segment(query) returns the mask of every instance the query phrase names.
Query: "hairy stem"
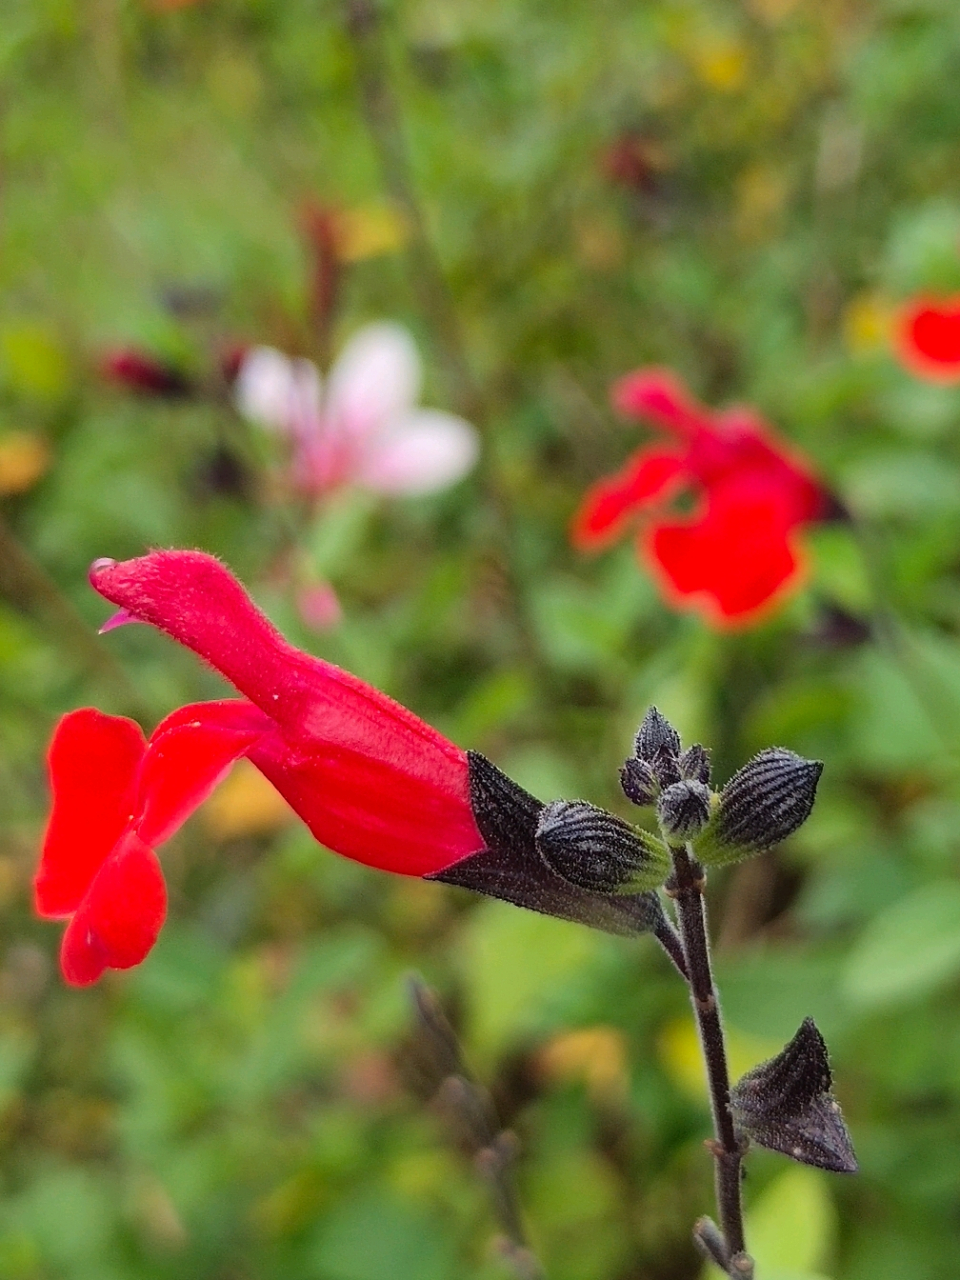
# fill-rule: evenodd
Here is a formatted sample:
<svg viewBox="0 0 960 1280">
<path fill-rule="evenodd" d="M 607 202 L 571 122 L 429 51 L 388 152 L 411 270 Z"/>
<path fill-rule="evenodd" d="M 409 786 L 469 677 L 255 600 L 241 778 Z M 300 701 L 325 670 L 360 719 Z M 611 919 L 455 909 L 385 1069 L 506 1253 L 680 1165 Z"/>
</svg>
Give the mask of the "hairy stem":
<svg viewBox="0 0 960 1280">
<path fill-rule="evenodd" d="M 654 935 L 661 946 L 679 973 L 685 980 L 689 978 L 685 953 L 682 940 L 668 920 L 664 919 L 663 923 L 654 929 Z"/>
<path fill-rule="evenodd" d="M 725 1043 L 718 999 L 712 975 L 703 890 L 705 879 L 704 871 L 689 849 L 673 847 L 673 875 L 666 888 L 676 905 L 678 923 L 684 951 L 690 991 L 705 1063 L 715 1135 L 709 1146 L 714 1157 L 716 1194 L 727 1273 L 738 1280 L 750 1280 L 753 1265 L 745 1253 L 741 1184 L 741 1165 L 743 1149 L 736 1133 L 730 1106 L 730 1090 Z"/>
</svg>

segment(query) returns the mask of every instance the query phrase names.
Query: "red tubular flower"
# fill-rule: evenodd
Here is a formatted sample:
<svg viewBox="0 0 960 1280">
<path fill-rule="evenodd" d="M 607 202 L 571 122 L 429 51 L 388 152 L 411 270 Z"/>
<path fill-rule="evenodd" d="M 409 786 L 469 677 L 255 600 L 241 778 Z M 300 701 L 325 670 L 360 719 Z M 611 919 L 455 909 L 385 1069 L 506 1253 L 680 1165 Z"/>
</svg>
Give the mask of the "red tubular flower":
<svg viewBox="0 0 960 1280">
<path fill-rule="evenodd" d="M 907 304 L 900 317 L 896 335 L 897 354 L 904 365 L 917 376 L 926 380 L 947 383 L 960 382 L 960 295 L 940 299 L 923 297 L 914 300 Z"/>
<path fill-rule="evenodd" d="M 616 539 L 638 515 L 651 514 L 641 536 L 640 549 L 667 598 L 677 606 L 699 608 L 716 627 L 734 627 L 752 622 L 800 581 L 803 560 L 794 539 L 798 527 L 831 514 L 831 498 L 800 459 L 774 437 L 769 427 L 748 408 L 735 408 L 718 414 L 694 401 L 670 371 L 646 368 L 621 379 L 613 388 L 613 404 L 622 414 L 648 419 L 672 438 L 666 446 L 646 446 L 633 454 L 618 474 L 601 479 L 589 489 L 574 517 L 570 537 L 579 550 L 595 550 Z M 667 504 L 682 490 L 693 489 L 699 499 L 692 515 L 671 517 Z"/>
<path fill-rule="evenodd" d="M 160 551 L 128 562 L 96 561 L 90 582 L 120 610 L 103 629 L 133 621 L 151 623 L 199 654 L 242 692 L 247 699 L 196 704 L 172 713 L 146 742 L 137 724 L 87 708 L 70 713 L 59 723 L 48 755 L 54 803 L 36 882 L 36 907 L 43 917 L 71 917 L 60 956 L 66 980 L 80 985 L 96 980 L 106 967 L 125 968 L 140 962 L 155 942 L 165 914 L 165 891 L 154 848 L 174 832 L 240 754 L 249 758 L 270 780 L 321 843 L 336 852 L 385 871 L 443 879 L 542 912 L 623 934 L 661 928 L 663 917 L 654 893 L 614 897 L 586 894 L 546 868 L 535 847 L 534 834 L 542 805 L 473 752 L 469 755 L 393 700 L 348 673 L 287 644 L 223 565 L 208 554 L 189 551 Z"/>
<path fill-rule="evenodd" d="M 105 379 L 142 395 L 176 398 L 188 395 L 191 389 L 189 381 L 184 374 L 174 367 L 163 363 L 149 355 L 134 349 L 119 349 L 105 354 L 100 361 L 100 372 Z"/>
</svg>

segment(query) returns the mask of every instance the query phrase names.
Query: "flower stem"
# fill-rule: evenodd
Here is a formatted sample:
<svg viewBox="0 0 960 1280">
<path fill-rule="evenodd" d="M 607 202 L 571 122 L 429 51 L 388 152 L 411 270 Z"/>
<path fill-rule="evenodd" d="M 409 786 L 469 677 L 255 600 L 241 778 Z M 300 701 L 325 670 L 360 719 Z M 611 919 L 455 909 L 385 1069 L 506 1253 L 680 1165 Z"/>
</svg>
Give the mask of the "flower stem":
<svg viewBox="0 0 960 1280">
<path fill-rule="evenodd" d="M 751 1280 L 754 1265 L 745 1252 L 741 1186 L 741 1163 L 744 1149 L 737 1136 L 730 1107 L 730 1090 L 725 1043 L 718 999 L 712 976 L 703 892 L 705 873 L 688 847 L 673 847 L 671 851 L 674 871 L 665 888 L 675 902 L 688 975 L 688 981 L 705 1063 L 715 1136 L 708 1145 L 714 1157 L 716 1194 L 722 1237 L 722 1251 L 718 1240 L 709 1252 L 716 1262 L 722 1256 L 728 1275 L 739 1280 Z M 696 1238 L 701 1244 L 702 1230 Z"/>
</svg>

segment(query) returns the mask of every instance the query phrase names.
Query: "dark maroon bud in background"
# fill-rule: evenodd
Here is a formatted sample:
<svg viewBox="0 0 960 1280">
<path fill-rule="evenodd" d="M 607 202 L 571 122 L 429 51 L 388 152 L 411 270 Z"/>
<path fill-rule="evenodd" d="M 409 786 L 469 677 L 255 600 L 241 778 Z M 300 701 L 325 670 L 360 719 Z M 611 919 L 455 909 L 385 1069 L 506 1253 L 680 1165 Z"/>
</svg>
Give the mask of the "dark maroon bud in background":
<svg viewBox="0 0 960 1280">
<path fill-rule="evenodd" d="M 108 381 L 142 395 L 172 398 L 186 397 L 191 394 L 192 386 L 188 378 L 179 370 L 137 350 L 128 348 L 108 352 L 100 359 L 99 366 L 102 377 Z"/>
</svg>

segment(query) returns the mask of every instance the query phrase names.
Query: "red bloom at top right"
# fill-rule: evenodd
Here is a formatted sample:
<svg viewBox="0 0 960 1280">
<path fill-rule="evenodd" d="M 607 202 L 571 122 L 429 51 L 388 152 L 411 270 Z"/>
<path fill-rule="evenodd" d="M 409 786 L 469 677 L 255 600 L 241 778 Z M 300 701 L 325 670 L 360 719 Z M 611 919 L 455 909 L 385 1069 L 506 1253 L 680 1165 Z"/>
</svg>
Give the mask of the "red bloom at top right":
<svg viewBox="0 0 960 1280">
<path fill-rule="evenodd" d="M 960 295 L 941 298 L 919 297 L 908 302 L 900 314 L 895 337 L 897 355 L 907 369 L 915 375 L 926 380 L 944 383 L 960 382 Z"/>
<path fill-rule="evenodd" d="M 575 548 L 596 551 L 618 538 L 639 517 L 645 517 L 638 544 L 640 558 L 650 568 L 667 600 L 676 607 L 697 609 L 711 625 L 728 629 L 752 624 L 773 608 L 803 580 L 804 558 L 796 537 L 802 525 L 837 514 L 837 504 L 803 459 L 782 442 L 753 410 L 738 406 L 718 413 L 698 403 L 670 371 L 651 367 L 624 376 L 612 389 L 613 406 L 624 415 L 648 420 L 669 437 L 664 444 L 646 445 L 633 454 L 617 474 L 601 479 L 589 489 L 575 515 L 570 533 Z M 682 514 L 672 505 L 681 494 L 693 495 L 693 510 Z"/>
</svg>

